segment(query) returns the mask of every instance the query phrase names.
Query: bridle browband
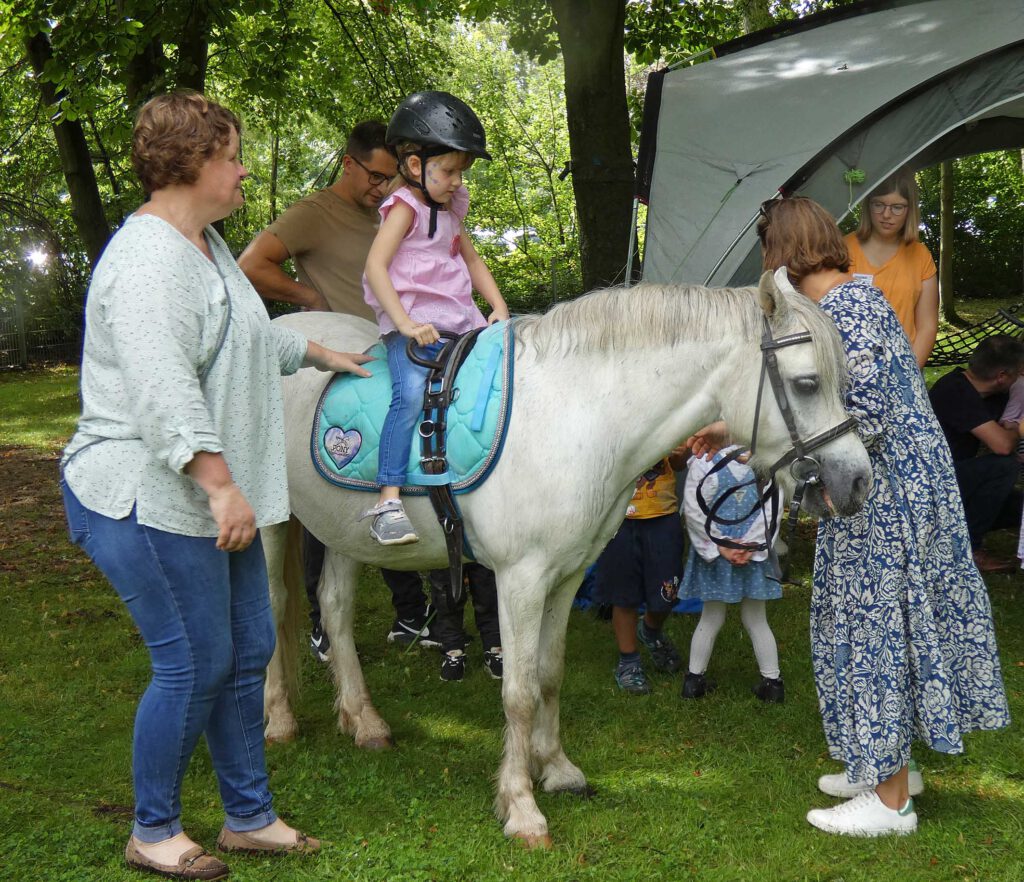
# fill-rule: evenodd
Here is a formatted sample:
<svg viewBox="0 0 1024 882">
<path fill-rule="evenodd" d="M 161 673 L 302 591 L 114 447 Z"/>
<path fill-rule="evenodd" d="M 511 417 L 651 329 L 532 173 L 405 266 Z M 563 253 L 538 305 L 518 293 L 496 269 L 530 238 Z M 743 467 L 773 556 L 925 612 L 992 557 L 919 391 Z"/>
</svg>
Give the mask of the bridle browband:
<svg viewBox="0 0 1024 882">
<path fill-rule="evenodd" d="M 719 460 L 698 485 L 696 497 L 699 506 L 706 517 L 705 532 L 719 546 L 756 551 L 767 550 L 775 578 L 784 582 L 788 574 L 779 567 L 772 540 L 778 523 L 778 497 L 775 487 L 775 476 L 780 469 L 788 466 L 796 484 L 787 521 L 787 538 L 792 536 L 807 487 L 820 484 L 820 463 L 809 454 L 856 428 L 856 421 L 851 417 L 836 425 L 805 440 L 800 437 L 778 365 L 777 350 L 790 346 L 814 342 L 811 333 L 803 331 L 774 338 L 767 317 L 762 316 L 763 330 L 761 343 L 762 363 L 758 387 L 750 448 L 738 447 Z M 766 377 L 769 381 L 776 402 L 787 428 L 792 446 L 770 466 L 768 482 L 755 479 L 731 487 L 708 506 L 700 491 L 705 480 L 745 454 L 754 455 L 756 448 L 761 407 Z M 757 509 L 761 509 L 766 525 L 765 541 L 753 545 L 740 543 L 712 535 L 712 524 L 734 525 L 747 520 Z M 745 514 L 738 518 L 726 519 L 718 516 L 718 512 L 727 499 L 751 484 L 757 484 L 759 501 Z M 765 511 L 766 502 L 771 502 L 771 518 Z"/>
</svg>

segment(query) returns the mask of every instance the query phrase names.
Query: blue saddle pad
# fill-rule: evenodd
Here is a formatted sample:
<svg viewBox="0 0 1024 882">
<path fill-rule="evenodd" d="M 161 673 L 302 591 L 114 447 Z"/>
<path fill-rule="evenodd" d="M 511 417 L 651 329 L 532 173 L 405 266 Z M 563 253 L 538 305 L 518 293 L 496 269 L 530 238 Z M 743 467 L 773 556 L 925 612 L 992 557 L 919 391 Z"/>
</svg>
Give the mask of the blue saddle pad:
<svg viewBox="0 0 1024 882">
<path fill-rule="evenodd" d="M 513 336 L 511 322 L 499 322 L 482 331 L 456 378 L 457 395 L 448 410 L 446 443 L 449 471 L 444 475 L 425 475 L 420 468 L 420 443 L 418 433 L 414 434 L 403 494 L 424 494 L 426 485 L 451 483 L 454 494 L 468 491 L 483 482 L 501 451 L 512 401 Z M 377 359 L 365 365 L 373 377 L 365 379 L 341 372 L 328 383 L 316 407 L 311 439 L 311 456 L 319 473 L 333 484 L 353 490 L 377 491 L 378 453 L 380 435 L 392 396 L 392 382 L 383 344 L 379 342 L 367 351 Z"/>
</svg>

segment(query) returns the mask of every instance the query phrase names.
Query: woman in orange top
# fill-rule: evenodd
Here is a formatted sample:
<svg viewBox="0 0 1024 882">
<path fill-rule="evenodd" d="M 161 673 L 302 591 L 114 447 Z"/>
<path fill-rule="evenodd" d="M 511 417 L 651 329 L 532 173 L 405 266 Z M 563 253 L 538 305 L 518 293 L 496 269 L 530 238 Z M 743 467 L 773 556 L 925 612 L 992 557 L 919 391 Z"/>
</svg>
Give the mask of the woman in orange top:
<svg viewBox="0 0 1024 882">
<path fill-rule="evenodd" d="M 912 173 L 902 172 L 887 179 L 864 200 L 859 229 L 845 237 L 854 278 L 881 289 L 907 335 L 919 366 L 923 367 L 933 350 L 938 324 L 938 288 L 936 267 L 928 250 L 918 239 L 919 212 L 917 187 Z"/>
</svg>

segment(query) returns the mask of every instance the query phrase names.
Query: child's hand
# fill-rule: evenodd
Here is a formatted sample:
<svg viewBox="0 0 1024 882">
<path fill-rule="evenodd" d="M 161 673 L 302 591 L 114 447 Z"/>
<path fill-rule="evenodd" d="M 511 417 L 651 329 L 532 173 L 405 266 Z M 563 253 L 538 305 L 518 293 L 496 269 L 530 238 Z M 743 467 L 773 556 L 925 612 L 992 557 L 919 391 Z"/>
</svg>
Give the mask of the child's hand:
<svg viewBox="0 0 1024 882">
<path fill-rule="evenodd" d="M 501 321 L 508 320 L 510 316 L 507 308 L 497 308 L 492 311 L 487 320 L 489 326 L 496 322 Z"/>
<path fill-rule="evenodd" d="M 423 346 L 436 342 L 440 340 L 440 336 L 434 326 L 430 323 L 422 324 L 416 324 L 412 322 L 397 328 L 403 336 L 414 339 L 418 345 Z"/>
<path fill-rule="evenodd" d="M 700 429 L 687 439 L 685 443 L 695 457 L 709 459 L 720 450 L 730 444 L 728 429 L 724 421 L 719 420 Z"/>
<path fill-rule="evenodd" d="M 747 565 L 750 561 L 753 553 L 753 549 L 736 549 L 724 547 L 720 547 L 719 551 L 722 557 L 729 561 L 732 565 L 738 567 Z"/>
</svg>

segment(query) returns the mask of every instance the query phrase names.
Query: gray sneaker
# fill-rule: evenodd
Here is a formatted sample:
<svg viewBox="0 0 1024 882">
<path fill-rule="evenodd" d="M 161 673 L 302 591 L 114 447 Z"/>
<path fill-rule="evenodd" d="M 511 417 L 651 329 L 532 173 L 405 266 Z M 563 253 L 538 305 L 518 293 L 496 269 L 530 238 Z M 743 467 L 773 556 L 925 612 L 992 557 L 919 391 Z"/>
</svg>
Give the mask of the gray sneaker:
<svg viewBox="0 0 1024 882">
<path fill-rule="evenodd" d="M 615 672 L 616 682 L 620 689 L 634 695 L 645 695 L 651 691 L 641 663 L 637 662 L 625 663 L 620 663 Z"/>
<path fill-rule="evenodd" d="M 386 501 L 366 511 L 359 520 L 369 517 L 373 518 L 370 530 L 371 537 L 381 545 L 401 545 L 414 543 L 419 541 L 419 537 L 415 532 L 409 519 L 405 512 L 403 502 L 399 499 Z"/>
<path fill-rule="evenodd" d="M 639 619 L 637 627 L 637 634 L 639 641 L 649 650 L 655 669 L 667 673 L 675 673 L 681 668 L 681 661 L 678 653 L 673 643 L 661 632 L 653 639 L 648 638 L 646 634 L 643 619 Z"/>
</svg>

